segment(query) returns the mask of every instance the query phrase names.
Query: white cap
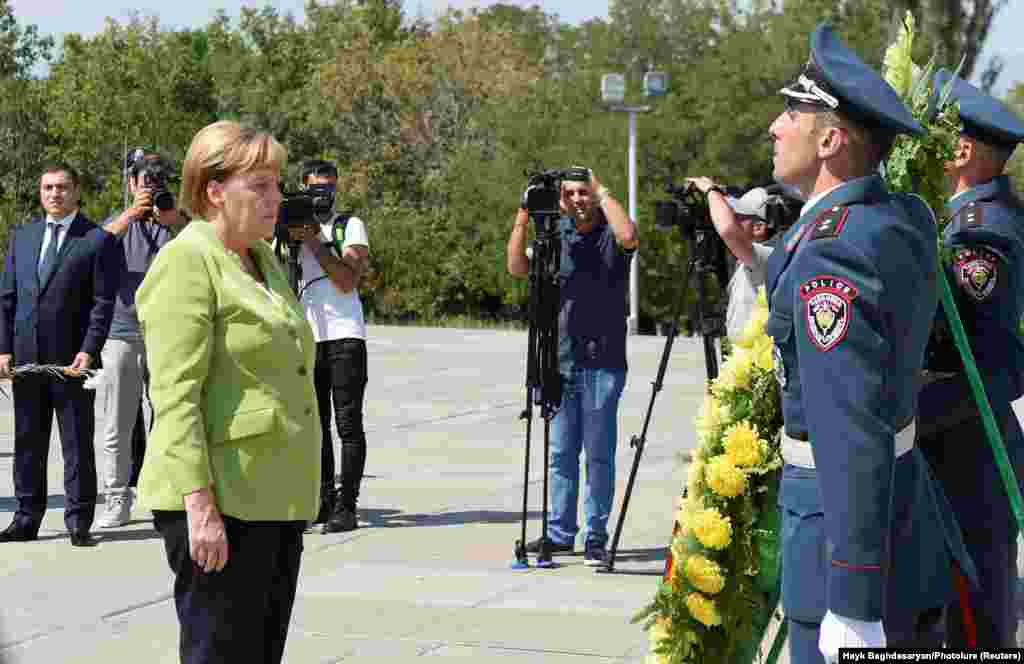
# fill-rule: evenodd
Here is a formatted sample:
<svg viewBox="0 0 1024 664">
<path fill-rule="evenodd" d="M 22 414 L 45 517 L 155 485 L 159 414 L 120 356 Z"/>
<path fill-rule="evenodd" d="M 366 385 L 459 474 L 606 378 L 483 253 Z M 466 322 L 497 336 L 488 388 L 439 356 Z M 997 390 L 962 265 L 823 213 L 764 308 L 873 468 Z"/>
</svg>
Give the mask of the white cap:
<svg viewBox="0 0 1024 664">
<path fill-rule="evenodd" d="M 752 189 L 747 192 L 740 198 L 728 198 L 727 201 L 734 211 L 740 215 L 758 217 L 762 219 L 766 219 L 766 205 L 770 196 L 764 188 L 758 187 Z"/>
</svg>

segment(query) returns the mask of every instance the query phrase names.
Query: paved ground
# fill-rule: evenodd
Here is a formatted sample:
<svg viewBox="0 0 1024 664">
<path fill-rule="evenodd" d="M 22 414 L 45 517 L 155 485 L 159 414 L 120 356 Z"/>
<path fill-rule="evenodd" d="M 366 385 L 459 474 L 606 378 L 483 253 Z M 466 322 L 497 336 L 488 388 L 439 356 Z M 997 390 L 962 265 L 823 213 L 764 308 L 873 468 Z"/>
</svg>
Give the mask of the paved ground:
<svg viewBox="0 0 1024 664">
<path fill-rule="evenodd" d="M 517 418 L 523 406 L 525 334 L 514 332 L 372 327 L 369 347 L 371 379 L 366 406 L 369 452 L 360 530 L 342 535 L 307 534 L 301 580 L 285 660 L 290 664 L 349 662 L 408 662 L 417 657 L 448 658 L 484 664 L 528 664 L 639 663 L 647 650 L 645 633 L 629 619 L 652 598 L 662 568 L 675 499 L 686 473 L 681 453 L 693 447 L 692 419 L 703 388 L 703 353 L 697 340 L 678 339 L 654 413 L 618 560 L 619 575 L 599 575 L 582 565 L 582 556 L 565 557 L 557 570 L 509 570 L 521 511 L 524 423 Z M 125 528 L 101 531 L 103 542 L 94 549 L 71 548 L 62 526 L 62 463 L 55 434 L 49 469 L 50 504 L 39 542 L 0 547 L 0 658 L 7 663 L 176 663 L 177 626 L 162 545 L 143 511 Z M 629 348 L 630 373 L 621 407 L 618 458 L 621 495 L 634 454 L 626 442 L 641 429 L 665 339 L 632 336 Z M 0 396 L 0 527 L 5 527 L 14 508 L 12 481 L 12 404 Z M 535 419 L 534 452 L 531 465 L 529 538 L 539 535 L 540 476 L 539 419 Z"/>
<path fill-rule="evenodd" d="M 415 657 L 456 658 L 466 661 L 512 663 L 640 662 L 646 650 L 646 634 L 629 619 L 653 597 L 670 532 L 674 501 L 684 476 L 679 454 L 693 445 L 691 418 L 702 390 L 703 357 L 695 340 L 678 340 L 663 390 L 658 396 L 617 565 L 622 574 L 598 575 L 582 565 L 582 556 L 567 557 L 559 569 L 519 572 L 509 569 L 520 520 L 525 429 L 522 420 L 525 334 L 514 332 L 372 327 L 369 347 L 371 379 L 366 406 L 369 454 L 359 530 L 344 535 L 307 534 L 301 580 L 285 660 L 290 664 L 345 662 L 408 662 Z M 50 460 L 50 505 L 39 541 L 0 548 L 0 655 L 9 663 L 176 663 L 177 626 L 162 545 L 143 511 L 125 528 L 99 531 L 104 541 L 94 549 L 71 548 L 63 529 L 62 463 L 55 433 Z M 633 337 L 628 351 L 631 368 L 620 416 L 620 442 L 640 432 L 664 338 Z M 0 527 L 5 527 L 14 508 L 12 481 L 13 424 L 11 403 L 0 396 Z M 529 538 L 539 535 L 540 453 L 532 454 Z M 618 453 L 620 495 L 634 454 L 624 441 Z"/>
</svg>

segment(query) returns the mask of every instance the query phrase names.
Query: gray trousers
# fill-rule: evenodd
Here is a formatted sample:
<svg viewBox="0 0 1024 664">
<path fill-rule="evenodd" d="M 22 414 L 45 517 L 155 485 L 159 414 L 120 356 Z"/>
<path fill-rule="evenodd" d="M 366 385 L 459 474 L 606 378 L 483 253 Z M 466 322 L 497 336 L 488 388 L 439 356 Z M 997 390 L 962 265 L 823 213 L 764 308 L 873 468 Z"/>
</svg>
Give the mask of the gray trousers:
<svg viewBox="0 0 1024 664">
<path fill-rule="evenodd" d="M 105 490 L 108 495 L 115 494 L 128 495 L 132 461 L 132 434 L 137 418 L 143 392 L 146 370 L 145 348 L 142 340 L 132 341 L 120 339 L 108 339 L 104 345 L 101 354 L 103 365 L 103 388 L 105 400 L 104 415 L 104 463 L 103 474 Z"/>
</svg>

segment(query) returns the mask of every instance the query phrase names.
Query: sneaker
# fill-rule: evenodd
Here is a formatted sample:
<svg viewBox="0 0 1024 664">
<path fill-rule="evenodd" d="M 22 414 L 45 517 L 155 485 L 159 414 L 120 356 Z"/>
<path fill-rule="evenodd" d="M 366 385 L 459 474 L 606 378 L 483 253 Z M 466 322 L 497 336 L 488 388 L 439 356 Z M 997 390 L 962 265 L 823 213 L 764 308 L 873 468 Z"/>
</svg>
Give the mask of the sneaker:
<svg viewBox="0 0 1024 664">
<path fill-rule="evenodd" d="M 356 514 L 354 510 L 339 507 L 334 511 L 326 522 L 323 528 L 323 533 L 331 533 L 346 532 L 354 530 L 358 528 L 358 522 Z"/>
<path fill-rule="evenodd" d="M 605 565 L 607 560 L 607 553 L 604 545 L 587 544 L 584 554 L 584 565 L 593 567 Z"/>
<path fill-rule="evenodd" d="M 549 546 L 552 554 L 566 554 L 570 555 L 574 553 L 574 544 L 572 541 L 563 544 L 554 542 L 549 539 Z M 539 538 L 526 544 L 526 553 L 535 554 L 539 552 L 541 538 Z"/>
<path fill-rule="evenodd" d="M 110 528 L 119 527 L 127 524 L 130 519 L 131 504 L 132 502 L 130 495 L 112 494 L 107 496 L 106 503 L 106 507 L 104 512 L 97 521 L 96 525 L 101 528 Z"/>
</svg>

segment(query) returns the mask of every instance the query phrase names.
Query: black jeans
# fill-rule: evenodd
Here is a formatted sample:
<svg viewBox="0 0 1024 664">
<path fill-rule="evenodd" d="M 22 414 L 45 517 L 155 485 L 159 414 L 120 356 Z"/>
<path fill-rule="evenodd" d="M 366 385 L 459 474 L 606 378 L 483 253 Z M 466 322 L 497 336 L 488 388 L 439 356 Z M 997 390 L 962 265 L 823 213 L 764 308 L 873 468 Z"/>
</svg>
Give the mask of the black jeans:
<svg viewBox="0 0 1024 664">
<path fill-rule="evenodd" d="M 179 651 L 181 664 L 278 664 L 282 659 L 295 596 L 303 545 L 302 537 L 304 522 L 249 522 L 224 516 L 229 548 L 229 562 L 221 572 L 204 573 L 190 557 L 186 513 L 182 511 L 154 511 L 154 527 L 163 536 L 168 564 L 175 575 L 174 594 L 180 629 Z"/>
<path fill-rule="evenodd" d="M 366 460 L 366 441 L 363 423 L 363 408 L 366 385 L 368 381 L 366 344 L 364 340 L 349 338 L 318 342 L 315 370 L 315 385 L 322 431 L 322 495 L 334 494 L 335 461 L 331 432 L 331 411 L 332 399 L 337 430 L 341 441 L 341 469 L 340 486 L 337 492 L 337 502 L 343 508 L 355 511 Z"/>
</svg>

